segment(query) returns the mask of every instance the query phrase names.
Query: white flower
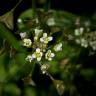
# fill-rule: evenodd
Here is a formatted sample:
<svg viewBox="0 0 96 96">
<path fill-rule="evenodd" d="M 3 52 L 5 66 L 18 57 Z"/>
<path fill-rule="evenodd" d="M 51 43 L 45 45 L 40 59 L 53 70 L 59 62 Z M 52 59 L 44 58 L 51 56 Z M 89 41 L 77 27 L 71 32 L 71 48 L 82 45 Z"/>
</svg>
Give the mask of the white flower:
<svg viewBox="0 0 96 96">
<path fill-rule="evenodd" d="M 88 41 L 86 39 L 82 38 L 81 41 L 81 46 L 87 48 L 88 46 Z"/>
<path fill-rule="evenodd" d="M 37 61 L 40 61 L 43 55 L 43 54 L 40 49 L 41 48 L 37 48 L 36 50 L 37 51 L 33 53 L 32 56 L 32 57 L 37 59 Z"/>
<path fill-rule="evenodd" d="M 46 25 L 53 26 L 55 25 L 55 21 L 54 18 L 49 18 L 46 23 L 48 24 Z"/>
<path fill-rule="evenodd" d="M 80 39 L 76 39 L 75 41 L 78 45 L 79 43 L 80 45 L 81 41 Z"/>
<path fill-rule="evenodd" d="M 91 22 L 89 21 L 85 21 L 84 23 L 86 27 L 89 27 L 91 24 Z"/>
<path fill-rule="evenodd" d="M 45 53 L 45 58 L 50 61 L 52 60 L 52 58 L 56 55 L 50 51 L 52 50 L 48 50 L 46 54 Z"/>
<path fill-rule="evenodd" d="M 70 34 L 69 33 L 68 38 L 69 40 L 73 40 L 75 38 Z"/>
<path fill-rule="evenodd" d="M 44 30 L 38 29 L 36 27 L 35 32 L 35 36 L 37 36 L 38 37 L 40 33 L 44 32 L 42 31 Z"/>
<path fill-rule="evenodd" d="M 25 38 L 27 36 L 26 32 L 21 32 L 20 34 L 21 38 Z"/>
<path fill-rule="evenodd" d="M 35 34 L 34 41 L 37 41 L 39 37 L 39 36 L 43 31 L 44 30 L 36 29 L 35 30 Z"/>
<path fill-rule="evenodd" d="M 23 39 L 23 46 L 29 47 L 33 44 L 32 43 L 30 39 Z"/>
<path fill-rule="evenodd" d="M 36 23 L 40 23 L 39 22 L 38 18 L 34 19 L 36 20 Z"/>
<path fill-rule="evenodd" d="M 96 50 L 96 45 L 92 47 L 94 51 L 95 50 Z"/>
<path fill-rule="evenodd" d="M 50 66 L 47 64 L 43 64 L 40 69 L 41 69 L 42 73 L 45 74 Z"/>
<path fill-rule="evenodd" d="M 58 43 L 60 44 L 57 44 L 54 46 L 54 50 L 57 52 L 62 50 L 62 43 Z"/>
<path fill-rule="evenodd" d="M 50 41 L 54 40 L 53 39 L 52 35 L 51 37 L 50 35 L 48 38 L 47 33 L 43 33 L 43 37 L 39 39 L 41 40 L 40 41 L 46 44 Z"/>
<path fill-rule="evenodd" d="M 17 21 L 18 23 L 22 23 L 22 19 L 19 18 Z"/>
<path fill-rule="evenodd" d="M 28 55 L 25 59 L 27 59 L 25 60 L 31 62 L 33 59 L 32 55 Z"/>
<path fill-rule="evenodd" d="M 76 28 L 74 33 L 76 37 L 77 36 L 78 36 L 83 34 L 84 28 L 80 27 L 82 28 L 77 29 Z"/>
<path fill-rule="evenodd" d="M 96 41 L 92 41 L 91 40 L 90 45 L 93 49 L 94 50 L 96 50 Z"/>
</svg>

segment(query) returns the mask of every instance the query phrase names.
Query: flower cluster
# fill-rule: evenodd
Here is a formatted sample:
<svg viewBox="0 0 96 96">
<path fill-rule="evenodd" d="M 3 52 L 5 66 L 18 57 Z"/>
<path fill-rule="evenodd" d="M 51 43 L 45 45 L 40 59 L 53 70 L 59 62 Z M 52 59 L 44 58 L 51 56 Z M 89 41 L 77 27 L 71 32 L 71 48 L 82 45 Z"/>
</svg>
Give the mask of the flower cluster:
<svg viewBox="0 0 96 96">
<path fill-rule="evenodd" d="M 43 74 L 45 74 L 50 66 L 48 64 L 44 64 L 41 66 L 41 70 Z"/>
<path fill-rule="evenodd" d="M 79 36 L 83 34 L 84 28 L 82 27 L 78 29 L 74 29 L 76 30 L 74 32 L 75 36 Z"/>
<path fill-rule="evenodd" d="M 48 38 L 47 33 L 43 33 L 43 37 L 39 38 L 41 39 L 39 40 L 45 44 L 49 43 L 48 42 L 53 40 L 53 37 L 49 36 Z"/>
<path fill-rule="evenodd" d="M 38 61 L 39 62 L 43 59 L 50 61 L 55 57 L 55 52 L 61 51 L 62 49 L 62 43 L 59 43 L 52 47 L 54 48 L 50 49 L 50 47 L 48 45 L 49 42 L 53 40 L 53 37 L 44 32 L 43 31 L 43 30 L 36 28 L 33 33 L 34 38 L 33 36 L 34 41 L 33 39 L 33 41 L 30 39 L 28 37 L 26 33 L 27 32 L 20 33 L 21 38 L 23 42 L 22 43 L 23 46 L 29 48 L 33 49 L 32 50 L 28 56 L 27 54 L 26 61 L 29 61 L 30 63 L 34 60 Z M 53 49 L 54 52 L 52 52 Z"/>
<path fill-rule="evenodd" d="M 32 43 L 30 39 L 23 39 L 23 46 L 30 47 Z"/>
<path fill-rule="evenodd" d="M 81 46 L 86 48 L 89 47 L 90 47 L 94 50 L 96 50 L 96 32 L 86 32 L 88 33 L 84 32 L 84 28 L 82 26 L 81 28 L 75 29 L 74 33 L 75 37 L 75 41 L 76 43 L 81 45 Z"/>
</svg>

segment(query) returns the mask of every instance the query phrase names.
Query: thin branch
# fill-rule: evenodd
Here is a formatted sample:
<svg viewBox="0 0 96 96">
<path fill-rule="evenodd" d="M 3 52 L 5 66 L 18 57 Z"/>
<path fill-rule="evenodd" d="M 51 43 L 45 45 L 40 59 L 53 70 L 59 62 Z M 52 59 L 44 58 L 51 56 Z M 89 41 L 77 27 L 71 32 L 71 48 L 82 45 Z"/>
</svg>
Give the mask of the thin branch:
<svg viewBox="0 0 96 96">
<path fill-rule="evenodd" d="M 13 12 L 23 0 L 19 0 L 19 1 L 15 6 L 12 10 L 11 8 L 11 12 Z"/>
</svg>

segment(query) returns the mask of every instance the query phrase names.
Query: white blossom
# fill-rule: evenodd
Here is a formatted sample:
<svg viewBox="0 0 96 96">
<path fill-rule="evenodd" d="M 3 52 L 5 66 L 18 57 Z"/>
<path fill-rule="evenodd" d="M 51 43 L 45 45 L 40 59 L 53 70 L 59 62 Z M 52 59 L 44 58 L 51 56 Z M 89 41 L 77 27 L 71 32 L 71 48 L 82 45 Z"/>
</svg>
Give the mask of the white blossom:
<svg viewBox="0 0 96 96">
<path fill-rule="evenodd" d="M 95 50 L 96 50 L 96 45 L 92 47 L 94 51 Z"/>
<path fill-rule="evenodd" d="M 38 18 L 34 19 L 36 20 L 36 23 L 40 23 L 39 22 Z"/>
<path fill-rule="evenodd" d="M 89 43 L 93 50 L 96 50 L 96 41 L 92 41 Z"/>
<path fill-rule="evenodd" d="M 21 31 L 20 36 L 22 39 L 26 37 L 27 36 L 26 32 L 22 32 Z"/>
<path fill-rule="evenodd" d="M 22 19 L 19 18 L 17 21 L 18 23 L 22 23 Z"/>
<path fill-rule="evenodd" d="M 80 45 L 81 41 L 80 39 L 76 39 L 75 41 L 78 45 L 79 43 Z"/>
<path fill-rule="evenodd" d="M 53 26 L 55 25 L 55 21 L 54 18 L 49 18 L 46 23 L 48 24 L 46 25 Z"/>
<path fill-rule="evenodd" d="M 81 35 L 83 33 L 84 29 L 82 26 L 80 29 L 79 28 Z"/>
<path fill-rule="evenodd" d="M 43 30 L 41 29 L 36 28 L 35 30 L 34 28 L 35 32 L 35 36 L 37 36 L 38 37 L 41 32 L 42 34 Z"/>
<path fill-rule="evenodd" d="M 27 59 L 25 60 L 31 62 L 33 59 L 32 55 L 28 55 L 25 59 Z"/>
<path fill-rule="evenodd" d="M 45 74 L 50 66 L 47 64 L 43 64 L 40 69 L 41 69 L 42 73 Z"/>
<path fill-rule="evenodd" d="M 91 22 L 89 21 L 85 21 L 84 23 L 86 27 L 89 27 L 91 24 Z"/>
<path fill-rule="evenodd" d="M 87 48 L 88 46 L 88 41 L 86 39 L 82 38 L 81 41 L 81 46 Z"/>
<path fill-rule="evenodd" d="M 43 55 L 43 54 L 40 49 L 41 48 L 37 48 L 36 50 L 37 51 L 33 53 L 32 56 L 32 57 L 37 59 L 37 61 L 40 61 Z"/>
<path fill-rule="evenodd" d="M 83 34 L 84 28 L 80 27 L 82 28 L 77 29 L 76 28 L 74 33 L 76 37 L 77 36 L 78 36 Z"/>
<path fill-rule="evenodd" d="M 70 40 L 73 40 L 74 38 L 75 37 L 70 34 L 68 36 L 69 41 Z"/>
<path fill-rule="evenodd" d="M 36 28 L 35 31 L 34 41 L 37 41 L 39 37 L 39 36 L 43 31 L 43 30 Z"/>
<path fill-rule="evenodd" d="M 39 39 L 41 40 L 40 41 L 46 44 L 50 41 L 54 40 L 53 39 L 53 37 L 51 36 L 47 36 L 47 33 L 43 33 L 43 37 Z"/>
<path fill-rule="evenodd" d="M 54 50 L 57 52 L 62 50 L 62 43 L 58 43 L 60 44 L 57 44 L 54 46 Z"/>
<path fill-rule="evenodd" d="M 23 39 L 23 46 L 29 47 L 33 44 L 32 43 L 30 39 Z"/>
<path fill-rule="evenodd" d="M 46 54 L 45 53 L 45 58 L 50 61 L 52 60 L 52 58 L 56 55 L 50 51 L 52 50 L 48 50 Z"/>
</svg>

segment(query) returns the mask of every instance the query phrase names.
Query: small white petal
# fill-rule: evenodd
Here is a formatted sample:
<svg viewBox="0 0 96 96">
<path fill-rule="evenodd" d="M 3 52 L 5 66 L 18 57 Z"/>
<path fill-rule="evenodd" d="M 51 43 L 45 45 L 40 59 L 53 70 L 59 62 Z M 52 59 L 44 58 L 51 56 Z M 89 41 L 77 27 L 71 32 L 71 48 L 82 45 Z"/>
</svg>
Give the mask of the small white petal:
<svg viewBox="0 0 96 96">
<path fill-rule="evenodd" d="M 82 26 L 80 29 L 81 34 L 82 32 L 83 34 L 84 29 Z"/>
<path fill-rule="evenodd" d="M 47 37 L 47 33 L 43 33 L 43 37 L 46 38 Z"/>
<path fill-rule="evenodd" d="M 52 41 L 53 39 L 54 38 L 50 36 L 49 38 L 48 36 L 48 41 Z"/>
<path fill-rule="evenodd" d="M 25 59 L 30 62 L 33 60 L 32 55 L 28 55 Z"/>
<path fill-rule="evenodd" d="M 49 61 L 53 60 L 51 59 L 53 58 L 48 58 Z"/>
<path fill-rule="evenodd" d="M 86 43 L 81 43 L 81 46 L 87 48 L 88 46 L 88 44 Z"/>
<path fill-rule="evenodd" d="M 37 48 L 36 51 L 38 54 L 40 52 L 40 48 Z"/>
<path fill-rule="evenodd" d="M 79 34 L 80 36 L 79 31 L 78 29 L 75 29 L 75 33 L 74 33 L 77 37 Z"/>
<path fill-rule="evenodd" d="M 32 58 L 36 58 L 36 55 L 34 54 L 32 54 Z"/>
<path fill-rule="evenodd" d="M 54 46 L 54 50 L 57 52 L 62 50 L 62 43 L 58 43 L 60 44 L 57 44 Z"/>
<path fill-rule="evenodd" d="M 20 34 L 21 38 L 25 38 L 27 34 L 25 33 L 27 32 L 21 32 Z"/>
<path fill-rule="evenodd" d="M 35 29 L 35 35 L 39 36 L 38 35 L 44 30 L 36 29 Z"/>
<path fill-rule="evenodd" d="M 42 71 L 42 74 L 45 74 L 46 72 L 47 71 Z"/>
<path fill-rule="evenodd" d="M 55 21 L 54 18 L 49 18 L 46 23 L 48 24 L 46 25 L 53 26 L 55 25 Z"/>
<path fill-rule="evenodd" d="M 41 57 L 39 57 L 38 56 L 37 61 L 40 61 L 41 59 Z"/>
<path fill-rule="evenodd" d="M 39 23 L 39 21 L 37 17 L 36 19 L 36 23 Z"/>
<path fill-rule="evenodd" d="M 54 57 L 56 55 L 53 53 L 51 53 L 51 57 Z"/>
<path fill-rule="evenodd" d="M 29 62 L 31 63 L 32 60 L 30 58 Z"/>
<path fill-rule="evenodd" d="M 89 46 L 86 44 L 83 46 L 86 48 Z"/>
<path fill-rule="evenodd" d="M 52 60 L 52 58 L 56 55 L 53 53 L 51 53 L 51 49 L 50 51 L 49 49 L 45 55 L 45 58 L 48 60 Z"/>
<path fill-rule="evenodd" d="M 40 52 L 41 57 L 44 55 L 42 54 L 44 53 Z"/>
<path fill-rule="evenodd" d="M 69 34 L 68 37 L 69 40 L 73 40 L 74 38 L 75 37 Z"/>
<path fill-rule="evenodd" d="M 38 39 L 38 37 L 36 35 L 34 38 L 34 41 L 37 41 Z"/>
<path fill-rule="evenodd" d="M 91 47 L 94 49 L 92 50 L 96 50 L 96 46 Z"/>
<path fill-rule="evenodd" d="M 82 44 L 84 42 L 85 44 L 86 41 L 83 37 L 81 40 Z"/>
<path fill-rule="evenodd" d="M 42 38 L 39 39 L 41 40 L 39 41 L 44 42 L 44 39 Z"/>
<path fill-rule="evenodd" d="M 23 39 L 23 46 L 29 47 L 33 44 L 32 43 L 30 39 Z"/>
<path fill-rule="evenodd" d="M 80 44 L 82 42 L 78 39 L 75 40 L 77 44 Z"/>
<path fill-rule="evenodd" d="M 62 48 L 58 47 L 54 49 L 56 52 L 57 50 L 57 52 L 62 50 Z"/>
<path fill-rule="evenodd" d="M 59 46 L 62 47 L 62 43 L 59 43 Z"/>
<path fill-rule="evenodd" d="M 19 23 L 23 22 L 21 21 L 23 20 L 19 18 L 17 21 Z"/>
</svg>

